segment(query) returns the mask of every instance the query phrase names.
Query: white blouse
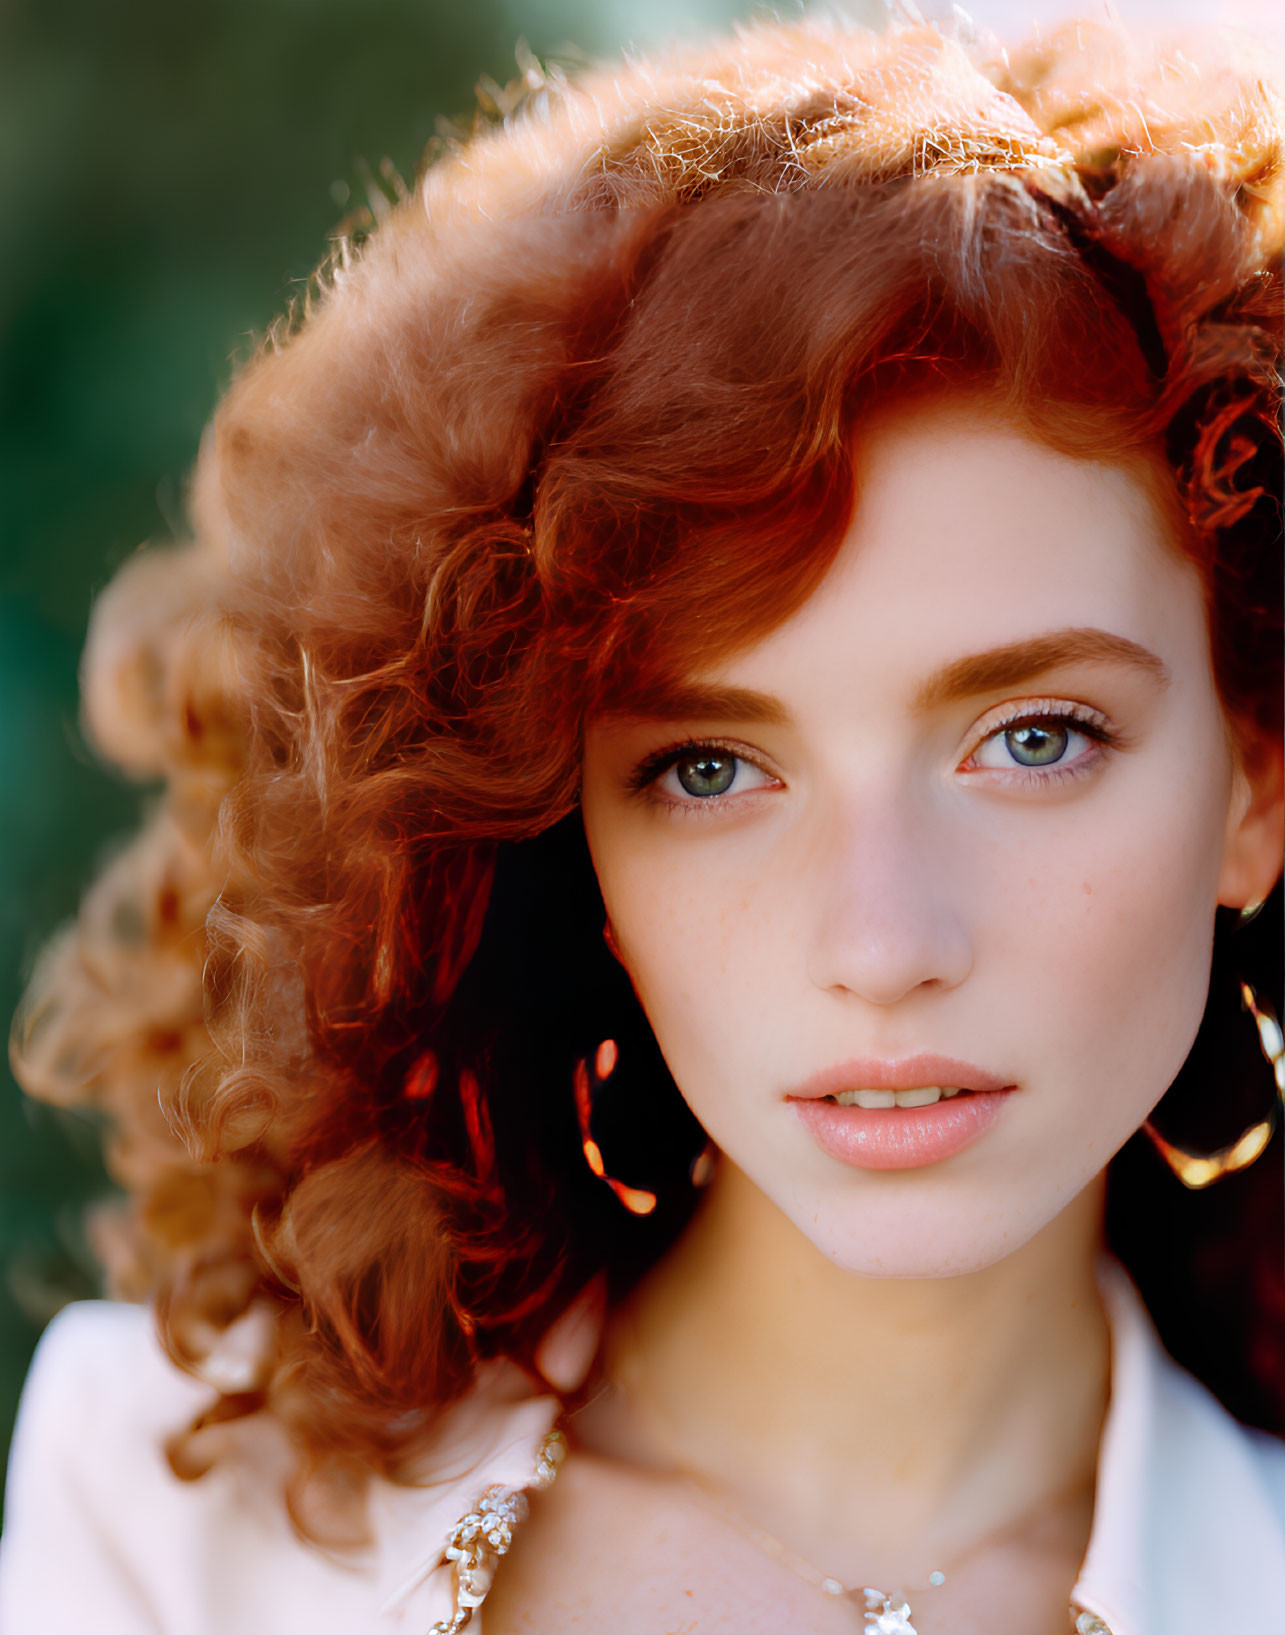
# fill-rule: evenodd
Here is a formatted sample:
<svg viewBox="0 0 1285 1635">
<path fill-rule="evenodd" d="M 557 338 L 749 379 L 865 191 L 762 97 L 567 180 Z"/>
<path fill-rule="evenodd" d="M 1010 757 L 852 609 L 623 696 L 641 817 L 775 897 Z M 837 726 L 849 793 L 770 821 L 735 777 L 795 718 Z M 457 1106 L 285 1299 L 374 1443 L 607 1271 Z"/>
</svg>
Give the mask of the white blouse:
<svg viewBox="0 0 1285 1635">
<path fill-rule="evenodd" d="M 227 1462 L 195 1482 L 178 1482 L 166 1462 L 161 1442 L 211 1402 L 210 1387 L 178 1371 L 159 1350 L 147 1309 L 86 1302 L 61 1312 L 40 1343 L 24 1394 L 12 1451 L 6 1532 L 0 1543 L 0 1632 L 4 1635 L 307 1635 L 426 1635 L 439 1620 L 448 1630 L 459 1605 L 460 1574 L 445 1552 L 457 1524 L 491 1487 L 502 1516 L 508 1496 L 547 1484 L 553 1474 L 550 1434 L 560 1406 L 554 1397 L 535 1395 L 519 1370 L 502 1362 L 484 1365 L 473 1393 L 443 1416 L 432 1485 L 410 1489 L 375 1480 L 369 1512 L 375 1547 L 358 1556 L 332 1554 L 299 1541 L 269 1472 L 284 1469 L 285 1451 L 271 1426 L 262 1427 L 260 1470 Z M 1080 1631 L 1113 1635 L 1285 1635 L 1285 1443 L 1243 1427 L 1165 1353 L 1138 1295 L 1119 1265 L 1105 1261 L 1099 1273 L 1112 1336 L 1111 1396 L 1100 1451 L 1092 1535 L 1073 1593 Z M 481 1635 L 484 1610 L 469 1620 L 469 1635 Z"/>
</svg>

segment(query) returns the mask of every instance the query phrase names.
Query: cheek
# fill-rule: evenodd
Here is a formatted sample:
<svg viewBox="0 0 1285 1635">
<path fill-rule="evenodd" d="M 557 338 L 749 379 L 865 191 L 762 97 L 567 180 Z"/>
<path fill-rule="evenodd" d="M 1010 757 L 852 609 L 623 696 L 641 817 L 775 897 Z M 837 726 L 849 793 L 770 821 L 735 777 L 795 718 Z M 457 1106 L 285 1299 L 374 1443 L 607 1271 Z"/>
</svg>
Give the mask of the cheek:
<svg viewBox="0 0 1285 1635">
<path fill-rule="evenodd" d="M 609 881 L 604 891 L 622 959 L 655 1025 L 683 1012 L 685 998 L 697 1009 L 703 996 L 733 979 L 736 947 L 744 941 L 736 936 L 740 916 L 707 879 L 674 867 L 672 861 L 662 870 L 629 869 L 626 878 Z"/>
<path fill-rule="evenodd" d="M 1103 811 L 1102 821 L 1069 827 L 1060 845 L 1040 855 L 1043 866 L 1015 870 L 1006 949 L 1000 927 L 979 950 L 978 977 L 989 967 L 1006 971 L 1011 991 L 1005 1007 L 1016 1055 L 1052 1084 L 1061 1084 L 1060 1111 L 1101 1162 L 1143 1121 L 1178 1072 L 1197 1032 L 1206 1002 L 1225 807 L 1210 793 L 1169 789 L 1165 798 Z"/>
<path fill-rule="evenodd" d="M 763 994 L 779 984 L 785 951 L 774 932 L 772 917 L 753 885 L 710 848 L 680 842 L 662 853 L 644 844 L 615 848 L 607 836 L 599 836 L 594 854 L 600 886 L 622 960 L 675 1079 L 700 1112 L 701 1091 L 735 1075 L 733 1058 L 753 1015 L 766 1021 Z"/>
</svg>

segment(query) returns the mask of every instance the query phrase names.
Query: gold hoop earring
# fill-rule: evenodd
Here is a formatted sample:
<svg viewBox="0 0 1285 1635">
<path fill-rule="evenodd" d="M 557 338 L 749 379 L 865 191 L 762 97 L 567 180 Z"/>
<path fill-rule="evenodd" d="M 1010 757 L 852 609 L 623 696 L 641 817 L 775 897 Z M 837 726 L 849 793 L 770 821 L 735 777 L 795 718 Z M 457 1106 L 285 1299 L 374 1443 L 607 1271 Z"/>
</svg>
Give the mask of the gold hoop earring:
<svg viewBox="0 0 1285 1635">
<path fill-rule="evenodd" d="M 655 1193 L 643 1189 L 630 1187 L 607 1173 L 601 1150 L 591 1131 L 590 1125 L 594 1085 L 601 1086 L 613 1075 L 618 1061 L 618 1047 L 614 1039 L 603 1039 L 598 1046 L 591 1067 L 587 1059 L 578 1060 L 573 1071 L 573 1091 L 583 1154 L 590 1171 L 606 1184 L 629 1212 L 636 1215 L 646 1215 L 654 1212 L 658 1201 Z"/>
<path fill-rule="evenodd" d="M 1179 1181 L 1190 1190 L 1201 1190 L 1248 1167 L 1263 1153 L 1275 1132 L 1285 1094 L 1285 1042 L 1279 1022 L 1268 1007 L 1242 979 L 1239 984 L 1242 1009 L 1251 1014 L 1257 1029 L 1261 1050 L 1273 1070 L 1273 1090 L 1267 1114 L 1248 1128 L 1231 1144 L 1207 1154 L 1193 1153 L 1164 1138 L 1149 1118 L 1142 1127 L 1158 1153 Z"/>
<path fill-rule="evenodd" d="M 656 1191 L 626 1184 L 608 1173 L 601 1146 L 591 1122 L 597 1095 L 616 1073 L 620 1052 L 616 1039 L 604 1038 L 591 1056 L 578 1059 L 573 1072 L 573 1090 L 582 1154 L 591 1173 L 608 1187 L 623 1206 L 633 1215 L 644 1216 L 655 1212 L 660 1201 Z M 688 1163 L 684 1160 L 685 1179 L 693 1195 L 707 1187 L 715 1174 L 720 1149 L 707 1137 Z M 672 1177 L 680 1190 L 682 1184 L 680 1172 Z M 677 1201 L 666 1194 L 666 1204 Z"/>
</svg>

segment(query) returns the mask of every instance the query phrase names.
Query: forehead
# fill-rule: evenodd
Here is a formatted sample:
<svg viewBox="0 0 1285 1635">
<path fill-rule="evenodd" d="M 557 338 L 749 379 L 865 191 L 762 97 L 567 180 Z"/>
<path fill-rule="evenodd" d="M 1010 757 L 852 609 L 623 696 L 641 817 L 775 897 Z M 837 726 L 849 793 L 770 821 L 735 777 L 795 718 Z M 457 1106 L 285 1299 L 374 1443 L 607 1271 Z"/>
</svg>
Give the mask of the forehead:
<svg viewBox="0 0 1285 1635">
<path fill-rule="evenodd" d="M 827 574 L 811 597 L 778 627 L 713 669 L 719 677 L 758 686 L 763 672 L 823 653 L 855 673 L 869 668 L 891 676 L 1054 630 L 1096 627 L 1155 650 L 1194 640 L 1204 648 L 1203 600 L 1197 571 L 1182 554 L 1141 460 L 1110 462 L 1078 458 L 1052 449 L 984 405 L 952 402 L 897 414 L 866 428 L 856 447 L 856 502 L 850 527 Z"/>
</svg>

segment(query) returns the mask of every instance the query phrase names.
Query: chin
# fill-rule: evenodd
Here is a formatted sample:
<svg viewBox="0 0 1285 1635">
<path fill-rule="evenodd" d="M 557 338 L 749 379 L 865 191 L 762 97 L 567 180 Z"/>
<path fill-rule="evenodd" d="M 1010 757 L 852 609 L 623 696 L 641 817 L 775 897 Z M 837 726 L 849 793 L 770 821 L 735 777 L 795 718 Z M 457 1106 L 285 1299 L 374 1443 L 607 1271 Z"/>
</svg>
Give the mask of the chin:
<svg viewBox="0 0 1285 1635">
<path fill-rule="evenodd" d="M 952 1188 L 953 1197 L 929 1196 L 901 1174 L 894 1183 L 903 1186 L 902 1196 L 855 1200 L 851 1196 L 827 1202 L 818 1208 L 815 1199 L 775 1200 L 799 1232 L 829 1261 L 850 1275 L 877 1278 L 930 1279 L 956 1277 L 981 1272 L 1023 1249 L 1049 1223 L 1050 1215 L 997 1202 L 993 1188 L 970 1187 Z"/>
</svg>

